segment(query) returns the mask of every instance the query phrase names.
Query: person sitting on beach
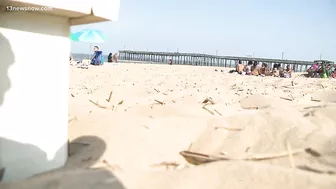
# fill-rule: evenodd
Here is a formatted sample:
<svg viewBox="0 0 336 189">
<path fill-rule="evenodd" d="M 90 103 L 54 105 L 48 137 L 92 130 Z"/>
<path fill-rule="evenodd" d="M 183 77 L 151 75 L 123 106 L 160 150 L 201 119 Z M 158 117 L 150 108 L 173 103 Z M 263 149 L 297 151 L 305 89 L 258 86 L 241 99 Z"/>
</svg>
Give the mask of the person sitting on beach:
<svg viewBox="0 0 336 189">
<path fill-rule="evenodd" d="M 273 71 L 272 75 L 275 77 L 279 77 L 280 75 L 279 76 L 279 71 L 277 67 L 276 67 L 272 69 L 274 70 Z"/>
<path fill-rule="evenodd" d="M 321 68 L 322 68 L 319 64 L 319 63 L 312 65 L 313 74 L 312 77 L 320 77 L 320 72 L 321 74 L 322 70 Z"/>
<path fill-rule="evenodd" d="M 287 65 L 285 71 L 283 73 L 284 77 L 287 78 L 291 78 L 292 72 L 292 68 L 291 70 L 290 65 Z"/>
<path fill-rule="evenodd" d="M 279 67 L 279 77 L 284 77 L 284 71 L 283 67 Z"/>
<path fill-rule="evenodd" d="M 245 67 L 242 63 L 240 59 L 238 62 L 238 64 L 236 68 L 236 72 L 238 72 L 238 74 L 245 74 L 244 70 L 245 68 Z"/>
<path fill-rule="evenodd" d="M 266 63 L 263 63 L 261 68 L 260 71 L 260 75 L 263 76 L 270 76 L 271 74 L 269 67 Z"/>
<path fill-rule="evenodd" d="M 168 64 L 171 65 L 172 65 L 172 59 L 169 59 L 169 60 Z"/>
<path fill-rule="evenodd" d="M 251 61 L 249 61 L 248 64 L 245 69 L 246 75 L 251 75 L 252 74 L 252 70 L 253 62 Z"/>
<path fill-rule="evenodd" d="M 92 60 L 91 58 L 91 63 L 89 64 L 94 65 L 102 65 L 103 63 L 103 56 L 102 51 L 99 51 L 99 47 L 98 46 L 94 46 L 94 52 Z"/>
<path fill-rule="evenodd" d="M 118 53 L 116 53 L 113 55 L 113 59 L 115 63 L 118 63 Z"/>
<path fill-rule="evenodd" d="M 109 53 L 108 58 L 108 62 L 111 63 L 112 61 L 112 53 Z"/>
<path fill-rule="evenodd" d="M 273 65 L 273 71 L 275 69 L 279 70 L 279 67 L 281 67 L 281 65 L 276 63 L 276 64 Z"/>
<path fill-rule="evenodd" d="M 256 76 L 260 75 L 260 67 L 258 66 L 258 62 L 256 61 L 254 61 L 253 64 L 251 71 L 253 76 Z"/>
<path fill-rule="evenodd" d="M 335 67 L 336 65 L 332 66 L 334 67 L 331 75 L 332 75 L 332 78 L 336 78 L 336 68 Z"/>
<path fill-rule="evenodd" d="M 336 65 L 332 65 L 331 68 L 331 76 L 332 78 L 336 78 Z"/>
<path fill-rule="evenodd" d="M 318 71 L 318 72 L 320 76 L 320 78 L 327 78 L 328 77 L 327 73 L 327 69 L 325 65 L 323 64 L 322 64 Z"/>
<path fill-rule="evenodd" d="M 308 73 L 307 77 L 316 77 L 316 75 L 318 71 L 318 64 L 316 64 L 312 65 L 307 71 Z"/>
<path fill-rule="evenodd" d="M 326 70 L 327 77 L 330 78 L 332 75 L 332 71 L 333 73 L 332 69 L 331 64 L 328 64 Z"/>
</svg>

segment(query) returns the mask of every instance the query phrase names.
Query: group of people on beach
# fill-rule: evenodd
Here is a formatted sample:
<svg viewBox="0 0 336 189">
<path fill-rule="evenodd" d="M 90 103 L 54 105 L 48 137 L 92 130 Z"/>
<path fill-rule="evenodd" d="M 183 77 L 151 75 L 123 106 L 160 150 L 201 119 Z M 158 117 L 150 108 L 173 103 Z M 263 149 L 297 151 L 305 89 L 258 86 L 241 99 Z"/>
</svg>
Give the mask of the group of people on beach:
<svg viewBox="0 0 336 189">
<path fill-rule="evenodd" d="M 307 77 L 314 78 L 336 78 L 336 70 L 335 65 L 327 64 L 329 65 L 323 64 L 315 63 L 317 64 L 313 64 L 307 71 L 308 72 Z"/>
<path fill-rule="evenodd" d="M 292 70 L 288 64 L 286 67 L 287 68 L 284 68 L 280 65 L 282 64 L 274 64 L 273 68 L 271 69 L 268 64 L 264 63 L 263 62 L 261 66 L 258 65 L 260 64 L 256 61 L 248 61 L 247 65 L 244 65 L 241 60 L 239 60 L 235 70 L 231 71 L 232 74 L 232 72 L 236 72 L 239 74 L 244 75 L 263 76 L 261 77 L 268 76 L 278 77 L 291 78 L 292 76 Z"/>
<path fill-rule="evenodd" d="M 108 62 L 111 63 L 113 62 L 118 63 L 118 53 L 114 53 L 112 56 L 112 53 L 109 53 L 108 58 Z"/>
<path fill-rule="evenodd" d="M 83 67 L 87 68 L 88 66 L 88 64 L 99 66 L 103 65 L 105 61 L 104 58 L 104 56 L 102 52 L 99 48 L 98 46 L 94 46 L 94 52 L 90 59 L 89 60 L 85 60 L 85 64 L 83 59 L 82 61 L 77 61 L 77 64 L 84 64 L 80 67 Z M 115 53 L 113 56 L 112 53 L 109 53 L 108 57 L 108 61 L 107 62 L 111 63 L 113 62 L 118 63 L 118 53 Z M 70 62 L 70 64 L 73 60 L 73 58 L 70 52 L 70 58 L 69 56 Z"/>
<path fill-rule="evenodd" d="M 279 64 L 274 64 L 272 70 L 267 63 L 262 63 L 261 67 L 257 61 L 251 62 L 253 61 L 249 61 L 247 65 L 245 65 L 239 60 L 235 70 L 232 70 L 231 73 L 236 72 L 239 74 L 244 75 L 263 76 L 261 77 L 268 76 L 290 78 L 292 77 L 292 73 L 293 71 L 289 64 L 284 68 Z M 327 64 L 329 65 L 323 64 L 315 63 L 307 70 L 308 74 L 307 77 L 316 78 L 336 78 L 336 72 L 335 65 Z"/>
</svg>

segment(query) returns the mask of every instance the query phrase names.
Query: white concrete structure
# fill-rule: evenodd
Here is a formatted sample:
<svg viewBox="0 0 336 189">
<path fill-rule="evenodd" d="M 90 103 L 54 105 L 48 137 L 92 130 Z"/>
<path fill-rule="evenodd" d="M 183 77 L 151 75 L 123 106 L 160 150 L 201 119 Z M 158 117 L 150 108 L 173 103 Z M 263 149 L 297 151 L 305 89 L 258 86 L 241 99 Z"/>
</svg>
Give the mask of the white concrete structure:
<svg viewBox="0 0 336 189">
<path fill-rule="evenodd" d="M 77 25 L 112 20 L 118 20 L 120 0 L 92 0 L 88 1 L 68 0 L 32 0 L 6 1 L 0 0 L 0 37 L 0 140 L 0 166 L 6 169 L 3 181 L 7 181 L 23 179 L 42 172 L 63 166 L 67 158 L 68 122 L 68 95 L 69 77 L 68 67 L 70 48 L 69 34 L 71 25 Z M 36 7 L 47 6 L 54 9 L 44 8 Z M 35 11 L 26 11 L 34 8 Z"/>
</svg>

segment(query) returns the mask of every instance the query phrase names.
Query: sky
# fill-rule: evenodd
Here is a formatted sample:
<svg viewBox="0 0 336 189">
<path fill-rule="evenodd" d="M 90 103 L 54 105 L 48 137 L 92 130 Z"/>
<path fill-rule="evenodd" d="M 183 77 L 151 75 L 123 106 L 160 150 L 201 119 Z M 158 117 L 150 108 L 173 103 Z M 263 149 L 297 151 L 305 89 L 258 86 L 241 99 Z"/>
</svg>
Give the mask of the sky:
<svg viewBox="0 0 336 189">
<path fill-rule="evenodd" d="M 71 27 L 71 31 L 75 33 L 83 29 L 94 29 L 101 30 L 107 38 L 106 43 L 98 44 L 105 54 L 125 49 L 132 50 L 171 52 L 185 52 L 202 53 L 235 56 L 246 56 L 254 54 L 255 57 L 266 58 L 281 58 L 283 51 L 284 59 L 301 60 L 313 60 L 320 59 L 321 54 L 323 59 L 336 61 L 336 0 L 330 0 L 201 0 L 121 0 L 119 18 L 118 22 L 105 22 Z M 72 42 L 72 53 L 90 53 L 89 44 L 78 42 Z"/>
</svg>

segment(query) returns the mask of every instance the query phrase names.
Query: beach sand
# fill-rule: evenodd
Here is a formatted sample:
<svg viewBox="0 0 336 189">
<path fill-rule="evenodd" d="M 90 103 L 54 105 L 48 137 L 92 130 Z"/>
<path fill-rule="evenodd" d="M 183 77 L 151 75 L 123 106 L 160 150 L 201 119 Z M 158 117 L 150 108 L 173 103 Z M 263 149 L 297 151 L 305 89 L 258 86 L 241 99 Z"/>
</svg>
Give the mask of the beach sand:
<svg viewBox="0 0 336 189">
<path fill-rule="evenodd" d="M 296 74 L 291 79 L 268 77 L 243 76 L 228 73 L 228 69 L 211 67 L 198 67 L 192 66 L 119 63 L 84 69 L 70 67 L 69 108 L 69 127 L 70 157 L 64 168 L 39 175 L 23 181 L 0 185 L 2 189 L 21 188 L 32 189 L 61 188 L 81 189 L 90 188 L 163 189 L 194 189 L 213 188 L 217 189 L 268 188 L 280 189 L 287 188 L 336 188 L 336 79 L 318 79 L 306 78 L 300 74 Z M 181 155 L 180 151 L 188 151 L 210 155 L 215 162 L 204 164 Z"/>
</svg>

